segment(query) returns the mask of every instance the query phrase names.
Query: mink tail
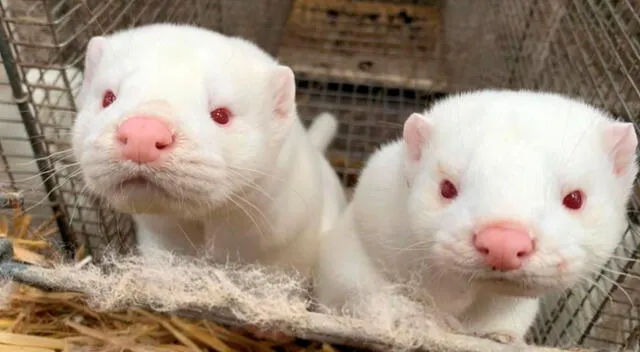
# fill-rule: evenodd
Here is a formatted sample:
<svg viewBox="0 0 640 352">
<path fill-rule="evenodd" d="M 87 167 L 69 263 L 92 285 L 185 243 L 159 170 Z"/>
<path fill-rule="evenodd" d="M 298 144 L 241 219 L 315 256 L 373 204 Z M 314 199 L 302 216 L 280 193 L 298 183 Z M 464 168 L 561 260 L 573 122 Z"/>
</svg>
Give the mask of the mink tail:
<svg viewBox="0 0 640 352">
<path fill-rule="evenodd" d="M 315 118 L 308 129 L 308 134 L 313 145 L 323 153 L 331 143 L 337 132 L 338 126 L 338 122 L 335 116 L 327 112 L 323 112 Z"/>
</svg>

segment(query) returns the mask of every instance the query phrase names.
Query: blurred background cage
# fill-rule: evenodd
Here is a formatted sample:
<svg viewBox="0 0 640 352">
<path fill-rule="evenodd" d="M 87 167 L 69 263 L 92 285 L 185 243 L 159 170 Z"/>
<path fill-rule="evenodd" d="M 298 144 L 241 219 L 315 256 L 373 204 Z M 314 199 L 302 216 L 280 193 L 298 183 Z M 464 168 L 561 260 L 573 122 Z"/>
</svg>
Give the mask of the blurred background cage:
<svg viewBox="0 0 640 352">
<path fill-rule="evenodd" d="M 25 196 L 25 206 L 36 222 L 57 221 L 61 247 L 71 252 L 81 247 L 96 257 L 107 248 L 122 251 L 132 248 L 132 220 L 105 207 L 85 193 L 72 155 L 68 153 L 70 132 L 76 106 L 73 98 L 80 87 L 84 50 L 89 37 L 152 22 L 190 23 L 250 39 L 294 69 L 298 86 L 297 97 L 300 115 L 306 123 L 321 111 L 330 110 L 340 118 L 339 134 L 327 154 L 346 187 L 353 187 L 365 159 L 382 142 L 400 136 L 402 123 L 411 112 L 422 110 L 439 98 L 458 91 L 490 87 L 544 89 L 580 97 L 627 121 L 640 121 L 640 0 L 228 0 L 0 0 L 0 48 L 4 69 L 0 73 L 0 191 L 19 191 Z M 640 351 L 640 266 L 637 262 L 640 235 L 630 229 L 608 266 L 575 289 L 548 297 L 528 338 L 534 343 L 560 346 L 581 345 L 608 349 Z M 637 223 L 637 186 L 629 211 L 632 225 Z"/>
</svg>

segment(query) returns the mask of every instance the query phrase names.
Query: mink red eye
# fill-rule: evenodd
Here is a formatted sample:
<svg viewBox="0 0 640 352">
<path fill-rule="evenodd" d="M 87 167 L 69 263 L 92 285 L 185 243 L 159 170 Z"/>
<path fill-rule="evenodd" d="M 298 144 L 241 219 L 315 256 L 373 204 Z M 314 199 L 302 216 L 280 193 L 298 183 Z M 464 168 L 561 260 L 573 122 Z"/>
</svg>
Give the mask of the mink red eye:
<svg viewBox="0 0 640 352">
<path fill-rule="evenodd" d="M 451 181 L 447 180 L 443 180 L 440 185 L 440 192 L 442 196 L 446 199 L 452 199 L 457 197 L 458 193 L 458 192 L 455 186 Z"/>
<path fill-rule="evenodd" d="M 212 110 L 210 114 L 211 118 L 218 124 L 221 125 L 225 125 L 230 121 L 231 117 L 231 113 L 228 109 L 224 108 L 217 108 L 213 110 Z"/>
<path fill-rule="evenodd" d="M 567 194 L 563 199 L 563 205 L 567 208 L 573 210 L 577 210 L 581 208 L 583 204 L 584 200 L 584 193 L 578 189 Z"/>
<path fill-rule="evenodd" d="M 102 107 L 105 108 L 112 104 L 116 99 L 116 97 L 112 90 L 108 90 L 104 93 L 102 103 Z"/>
</svg>

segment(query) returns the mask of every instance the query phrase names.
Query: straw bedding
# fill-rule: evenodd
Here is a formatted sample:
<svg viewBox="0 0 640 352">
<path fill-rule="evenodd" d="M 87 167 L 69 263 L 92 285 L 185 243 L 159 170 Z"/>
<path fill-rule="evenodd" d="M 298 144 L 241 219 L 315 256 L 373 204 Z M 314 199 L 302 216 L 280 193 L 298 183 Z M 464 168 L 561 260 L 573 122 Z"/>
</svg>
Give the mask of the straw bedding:
<svg viewBox="0 0 640 352">
<path fill-rule="evenodd" d="M 29 216 L 16 211 L 12 219 L 0 219 L 0 236 L 9 238 L 15 248 L 13 261 L 34 264 L 20 275 L 28 281 L 37 282 L 39 288 L 3 280 L 0 289 L 0 351 L 306 351 L 340 351 L 355 350 L 343 346 L 360 346 L 378 350 L 463 351 L 560 351 L 555 349 L 515 346 L 455 333 L 459 328 L 454 321 L 437 315 L 423 305 L 415 304 L 403 295 L 396 293 L 379 297 L 371 302 L 370 317 L 363 319 L 328 316 L 310 311 L 306 282 L 297 277 L 254 266 L 213 265 L 203 260 L 188 260 L 161 253 L 145 259 L 137 257 L 110 257 L 100 266 L 82 260 L 81 248 L 75 262 L 62 262 L 47 240 L 55 231 L 53 224 L 35 229 L 29 228 Z M 253 331 L 281 332 L 276 339 L 258 339 Z M 54 289 L 45 292 L 42 287 Z"/>
</svg>

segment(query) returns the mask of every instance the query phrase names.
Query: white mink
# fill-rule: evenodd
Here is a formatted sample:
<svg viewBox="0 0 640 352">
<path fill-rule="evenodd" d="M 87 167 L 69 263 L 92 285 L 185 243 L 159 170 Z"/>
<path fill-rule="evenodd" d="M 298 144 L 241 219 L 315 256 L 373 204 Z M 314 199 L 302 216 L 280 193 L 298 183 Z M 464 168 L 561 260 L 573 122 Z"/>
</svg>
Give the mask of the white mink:
<svg viewBox="0 0 640 352">
<path fill-rule="evenodd" d="M 457 318 L 469 332 L 522 342 L 537 313 L 539 296 L 568 288 L 599 269 L 613 252 L 627 226 L 626 207 L 638 168 L 636 161 L 637 138 L 632 124 L 614 120 L 606 113 L 575 99 L 551 93 L 528 91 L 484 90 L 456 95 L 443 99 L 422 114 L 414 113 L 404 123 L 403 138 L 382 146 L 368 161 L 361 175 L 352 200 L 334 228 L 323 240 L 315 285 L 315 296 L 325 309 L 366 316 L 366 309 L 360 300 L 393 285 L 411 283 L 431 298 L 436 308 Z"/>
<path fill-rule="evenodd" d="M 337 122 L 331 114 L 321 114 L 306 131 L 297 114 L 295 99 L 295 82 L 293 72 L 250 42 L 193 26 L 168 24 L 153 24 L 92 38 L 88 44 L 85 62 L 85 79 L 79 98 L 79 111 L 73 131 L 73 148 L 89 191 L 99 196 L 115 209 L 132 214 L 137 225 L 138 248 L 145 255 L 160 249 L 183 255 L 206 256 L 220 262 L 227 261 L 276 265 L 308 274 L 315 261 L 318 237 L 331 226 L 346 205 L 344 193 L 337 176 L 322 154 L 335 135 Z"/>
</svg>

